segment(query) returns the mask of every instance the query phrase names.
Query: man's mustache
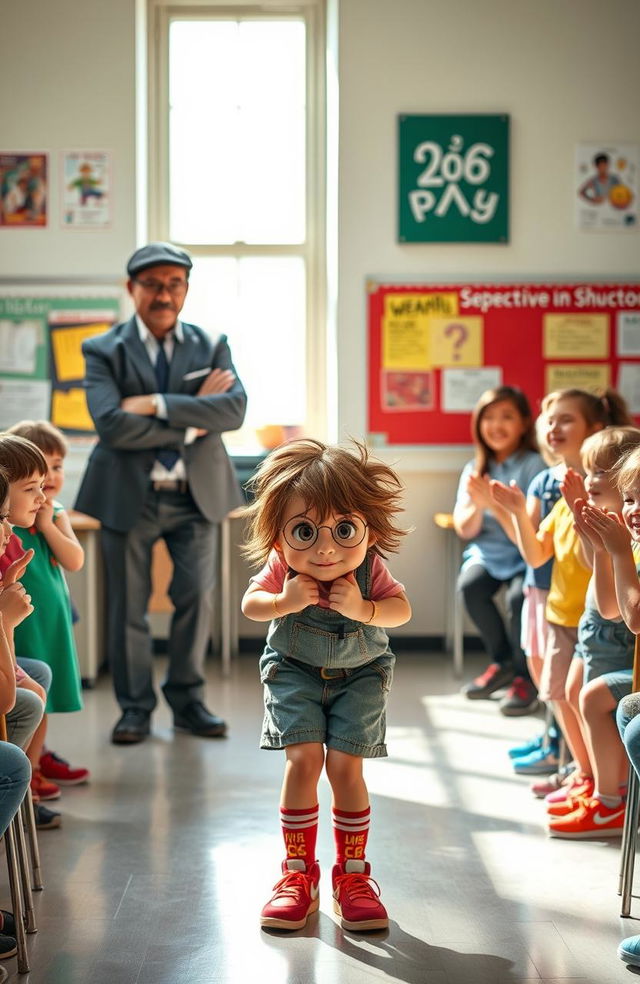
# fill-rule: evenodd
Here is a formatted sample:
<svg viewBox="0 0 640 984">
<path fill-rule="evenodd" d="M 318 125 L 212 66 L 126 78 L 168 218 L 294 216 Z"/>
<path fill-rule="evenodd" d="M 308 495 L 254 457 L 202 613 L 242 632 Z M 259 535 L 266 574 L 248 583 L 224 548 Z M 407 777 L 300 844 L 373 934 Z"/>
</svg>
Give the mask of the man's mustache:
<svg viewBox="0 0 640 984">
<path fill-rule="evenodd" d="M 171 303 L 155 302 L 151 306 L 151 310 L 173 310 L 173 306 Z"/>
</svg>

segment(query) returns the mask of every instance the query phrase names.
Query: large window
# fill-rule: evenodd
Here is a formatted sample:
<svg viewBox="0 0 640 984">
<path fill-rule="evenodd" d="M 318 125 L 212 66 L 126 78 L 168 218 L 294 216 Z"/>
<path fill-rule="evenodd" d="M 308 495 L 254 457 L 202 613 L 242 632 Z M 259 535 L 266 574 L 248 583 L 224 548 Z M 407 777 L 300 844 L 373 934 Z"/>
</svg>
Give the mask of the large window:
<svg viewBox="0 0 640 984">
<path fill-rule="evenodd" d="M 227 436 L 231 446 L 254 446 L 256 428 L 276 424 L 320 435 L 325 431 L 324 167 L 321 0 L 312 0 L 285 8 L 204 5 L 197 8 L 164 5 L 160 0 L 151 0 L 149 224 L 150 238 L 167 239 L 185 246 L 194 255 L 194 268 L 183 316 L 211 332 L 228 334 L 237 368 L 250 397 L 244 431 Z"/>
</svg>

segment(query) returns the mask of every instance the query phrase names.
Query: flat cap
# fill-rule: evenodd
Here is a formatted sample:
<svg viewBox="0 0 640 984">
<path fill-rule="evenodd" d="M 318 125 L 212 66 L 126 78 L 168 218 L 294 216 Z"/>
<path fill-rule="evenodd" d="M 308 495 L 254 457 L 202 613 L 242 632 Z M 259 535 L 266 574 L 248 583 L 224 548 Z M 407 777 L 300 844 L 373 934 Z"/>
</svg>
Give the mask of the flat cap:
<svg viewBox="0 0 640 984">
<path fill-rule="evenodd" d="M 167 264 L 180 266 L 189 271 L 192 267 L 192 260 L 187 252 L 167 242 L 152 242 L 134 252 L 127 264 L 127 272 L 131 278 L 143 270 L 154 266 Z"/>
</svg>

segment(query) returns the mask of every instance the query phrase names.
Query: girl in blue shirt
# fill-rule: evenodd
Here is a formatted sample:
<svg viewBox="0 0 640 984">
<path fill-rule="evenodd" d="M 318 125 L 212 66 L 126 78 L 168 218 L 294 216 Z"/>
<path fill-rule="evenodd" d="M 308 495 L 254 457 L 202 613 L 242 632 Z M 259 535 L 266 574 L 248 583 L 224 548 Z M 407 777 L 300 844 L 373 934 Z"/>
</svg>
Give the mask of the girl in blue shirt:
<svg viewBox="0 0 640 984">
<path fill-rule="evenodd" d="M 465 466 L 461 475 L 453 516 L 456 532 L 466 542 L 458 585 L 468 614 L 477 627 L 490 660 L 486 671 L 464 687 L 462 692 L 470 699 L 487 698 L 498 689 L 512 685 L 499 705 L 504 714 L 525 713 L 537 707 L 537 695 L 529 675 L 520 643 L 520 620 L 523 597 L 522 588 L 525 564 L 516 546 L 511 515 L 493 500 L 490 482 L 494 478 L 508 485 L 513 480 L 525 493 L 533 477 L 545 468 L 545 463 L 537 451 L 534 424 L 527 398 L 521 390 L 509 385 L 484 392 L 472 414 L 472 434 L 476 449 L 475 459 Z M 506 624 L 493 599 L 503 584 L 507 586 L 507 617 Z"/>
</svg>

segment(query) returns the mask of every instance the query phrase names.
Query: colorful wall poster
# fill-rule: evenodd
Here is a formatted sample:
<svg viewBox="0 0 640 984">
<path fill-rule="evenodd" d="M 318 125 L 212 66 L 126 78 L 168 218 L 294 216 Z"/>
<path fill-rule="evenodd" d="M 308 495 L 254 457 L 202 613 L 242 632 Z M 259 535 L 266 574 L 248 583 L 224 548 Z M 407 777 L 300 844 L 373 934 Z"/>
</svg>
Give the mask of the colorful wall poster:
<svg viewBox="0 0 640 984">
<path fill-rule="evenodd" d="M 616 231 L 636 228 L 638 221 L 638 171 L 640 163 L 640 145 L 633 143 L 589 143 L 580 143 L 576 148 L 575 183 L 576 220 L 578 228 L 586 230 Z"/>
<path fill-rule="evenodd" d="M 61 202 L 62 224 L 64 228 L 106 228 L 110 226 L 112 202 L 111 155 L 106 151 L 65 151 L 61 156 Z"/>
<path fill-rule="evenodd" d="M 409 371 L 405 372 L 383 371 L 381 382 L 382 408 L 385 412 L 412 411 L 423 411 L 432 409 L 434 404 L 434 372 L 419 372 Z"/>
<path fill-rule="evenodd" d="M 422 114 L 398 116 L 398 237 L 400 242 L 509 242 L 509 116 L 484 114 Z"/>
<path fill-rule="evenodd" d="M 48 222 L 48 155 L 44 153 L 12 152 L 0 152 L 0 227 L 14 228 L 45 227 Z"/>
</svg>

